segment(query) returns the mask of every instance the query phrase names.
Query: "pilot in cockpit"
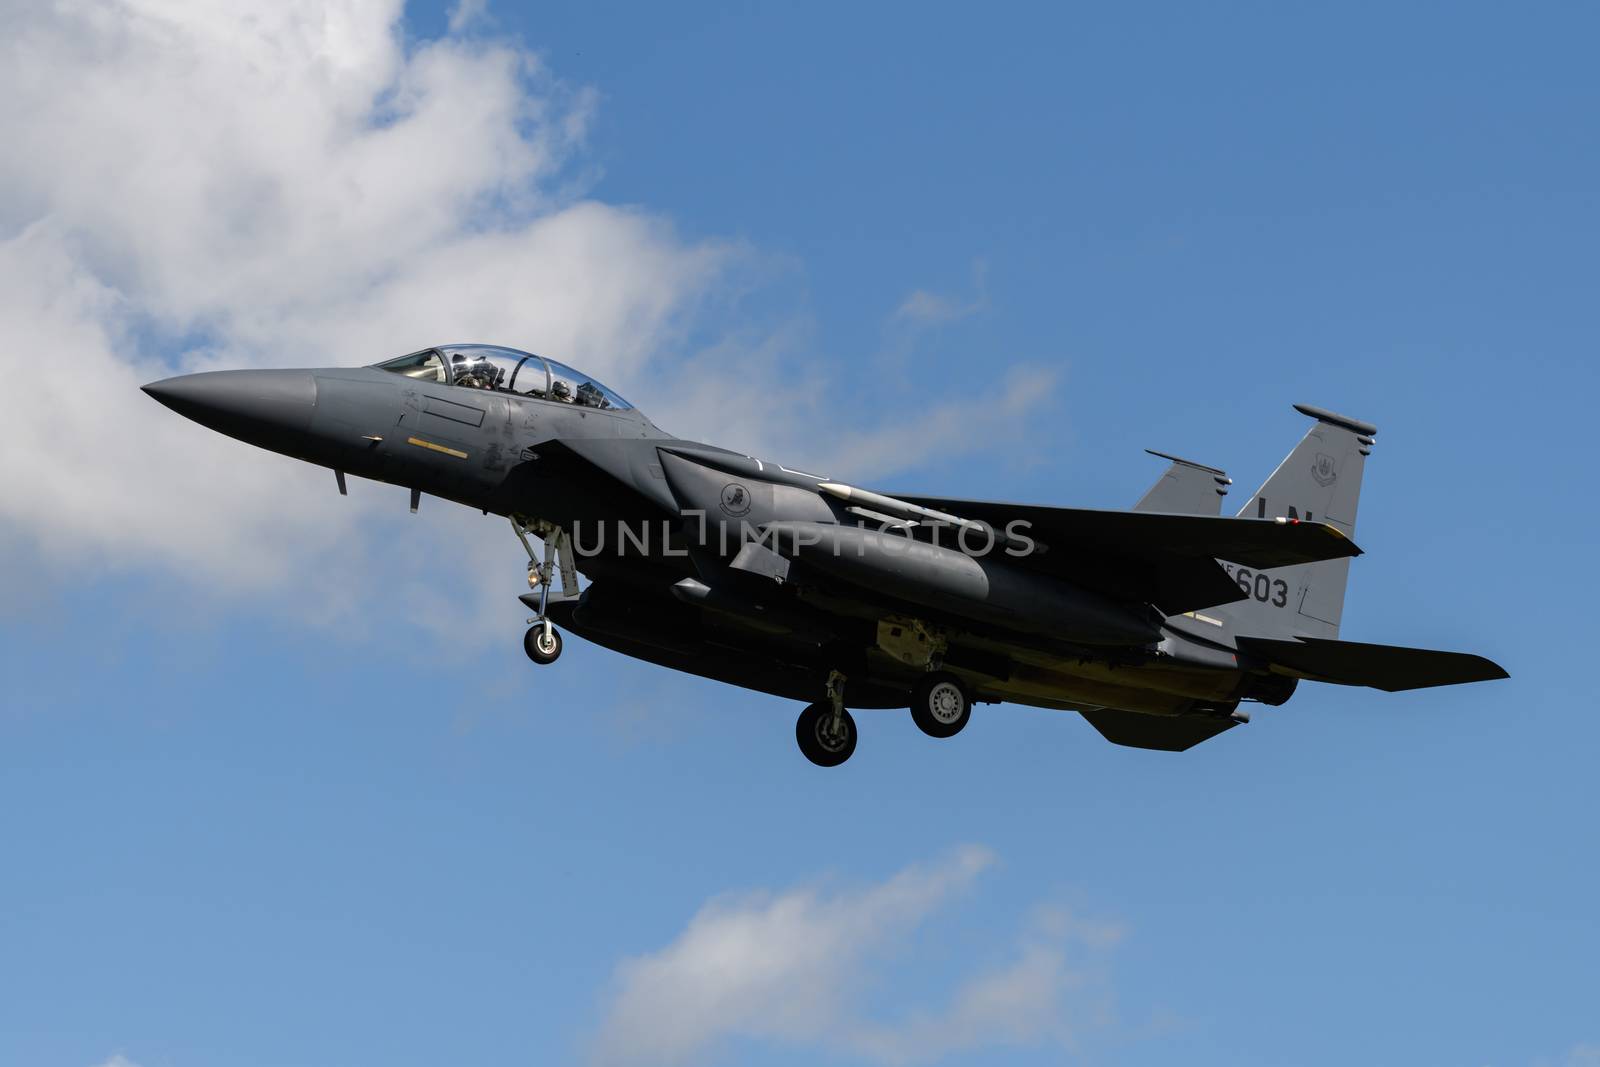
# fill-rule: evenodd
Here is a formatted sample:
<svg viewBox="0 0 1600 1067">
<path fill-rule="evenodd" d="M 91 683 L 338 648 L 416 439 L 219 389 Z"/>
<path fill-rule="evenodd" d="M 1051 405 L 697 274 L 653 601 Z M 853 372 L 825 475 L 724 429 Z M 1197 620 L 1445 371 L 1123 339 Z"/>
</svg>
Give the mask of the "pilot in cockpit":
<svg viewBox="0 0 1600 1067">
<path fill-rule="evenodd" d="M 591 382 L 586 381 L 579 384 L 576 395 L 576 402 L 580 405 L 604 409 L 610 406 L 601 389 Z"/>
<path fill-rule="evenodd" d="M 470 359 L 458 353 L 452 357 L 452 370 L 455 383 L 459 386 L 481 389 L 493 389 L 497 371 L 488 360 L 482 357 Z"/>
</svg>

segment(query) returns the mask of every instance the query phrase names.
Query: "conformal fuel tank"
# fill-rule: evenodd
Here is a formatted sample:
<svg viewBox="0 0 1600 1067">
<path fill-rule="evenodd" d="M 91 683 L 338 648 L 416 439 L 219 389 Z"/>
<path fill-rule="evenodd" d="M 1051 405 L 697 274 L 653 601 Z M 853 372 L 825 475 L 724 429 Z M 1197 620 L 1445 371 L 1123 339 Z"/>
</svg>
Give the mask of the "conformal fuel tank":
<svg viewBox="0 0 1600 1067">
<path fill-rule="evenodd" d="M 1144 645 L 1159 638 L 1159 622 L 1144 605 L 1122 603 L 1028 568 L 1024 562 L 1007 557 L 997 545 L 988 555 L 976 556 L 960 550 L 911 540 L 904 535 L 858 526 L 805 522 L 771 523 L 767 543 L 782 554 L 833 577 L 890 594 L 911 603 L 970 616 L 1010 629 L 1050 635 L 1062 640 L 1093 645 Z"/>
</svg>

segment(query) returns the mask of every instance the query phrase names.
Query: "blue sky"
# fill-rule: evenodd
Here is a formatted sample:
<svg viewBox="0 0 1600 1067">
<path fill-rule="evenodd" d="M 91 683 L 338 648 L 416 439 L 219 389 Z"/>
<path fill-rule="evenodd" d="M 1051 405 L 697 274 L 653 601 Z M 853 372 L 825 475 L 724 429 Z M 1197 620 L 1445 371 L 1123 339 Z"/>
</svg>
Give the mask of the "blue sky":
<svg viewBox="0 0 1600 1067">
<path fill-rule="evenodd" d="M 0 1065 L 231 1067 L 468 1063 L 1419 1063 L 1565 1066 L 1600 1063 L 1600 939 L 1592 755 L 1600 740 L 1587 673 L 1596 506 L 1591 469 L 1600 173 L 1594 14 L 1571 5 L 1127 6 L 1112 10 L 745 6 L 733 11 L 601 3 L 552 9 L 265 5 L 253 20 L 127 0 L 100 13 L 19 10 L 0 79 L 21 106 L 0 116 L 0 305 L 22 340 L 4 358 L 15 420 L 0 462 Z M 645 666 L 574 640 L 550 670 L 521 656 L 520 549 L 499 523 L 367 484 L 340 501 L 329 477 L 188 427 L 137 394 L 137 382 L 199 366 L 368 362 L 434 341 L 467 339 L 532 347 L 596 372 L 667 428 L 892 489 L 1089 506 L 1129 506 L 1161 470 L 1146 446 L 1227 468 L 1242 500 L 1304 432 L 1297 400 L 1376 422 L 1342 637 L 1482 652 L 1508 667 L 1509 682 L 1396 695 L 1304 685 L 1292 703 L 1179 757 L 1110 747 L 1074 715 L 983 706 L 958 740 L 930 741 L 902 713 L 861 713 L 858 754 L 826 773 L 794 751 L 791 704 Z"/>
</svg>

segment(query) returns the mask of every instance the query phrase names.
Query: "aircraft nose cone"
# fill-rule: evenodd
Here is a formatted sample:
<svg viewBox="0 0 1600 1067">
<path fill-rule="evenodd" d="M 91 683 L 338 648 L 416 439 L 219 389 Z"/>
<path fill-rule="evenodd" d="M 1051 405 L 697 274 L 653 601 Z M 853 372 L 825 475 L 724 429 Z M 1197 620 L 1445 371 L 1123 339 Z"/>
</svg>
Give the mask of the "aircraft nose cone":
<svg viewBox="0 0 1600 1067">
<path fill-rule="evenodd" d="M 317 393 L 314 375 L 308 370 L 240 370 L 197 373 L 171 378 L 145 385 L 143 391 L 169 408 L 201 424 L 234 437 L 269 448 L 288 443 L 308 430 L 315 408 Z"/>
</svg>

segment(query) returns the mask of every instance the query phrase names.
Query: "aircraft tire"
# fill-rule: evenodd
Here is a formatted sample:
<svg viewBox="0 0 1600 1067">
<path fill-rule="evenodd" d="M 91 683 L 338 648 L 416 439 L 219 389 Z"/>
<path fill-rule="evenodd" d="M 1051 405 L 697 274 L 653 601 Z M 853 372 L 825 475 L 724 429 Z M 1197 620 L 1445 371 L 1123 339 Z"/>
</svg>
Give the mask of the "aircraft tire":
<svg viewBox="0 0 1600 1067">
<path fill-rule="evenodd" d="M 936 738 L 951 738 L 965 727 L 971 716 L 971 700 L 965 689 L 953 674 L 943 671 L 936 671 L 924 675 L 913 688 L 910 708 L 914 722 L 924 733 Z"/>
<path fill-rule="evenodd" d="M 551 628 L 549 632 L 549 640 L 545 641 L 545 628 L 542 623 L 533 625 L 526 631 L 524 639 L 524 649 L 529 658 L 536 664 L 547 665 L 557 661 L 562 650 L 562 637 L 558 630 Z"/>
<path fill-rule="evenodd" d="M 857 743 L 857 729 L 853 719 L 847 710 L 841 713 L 842 737 L 829 736 L 828 729 L 833 710 L 828 703 L 816 703 L 806 707 L 799 716 L 796 727 L 797 742 L 802 752 L 809 761 L 819 766 L 830 767 L 844 763 L 854 751 Z"/>
</svg>

